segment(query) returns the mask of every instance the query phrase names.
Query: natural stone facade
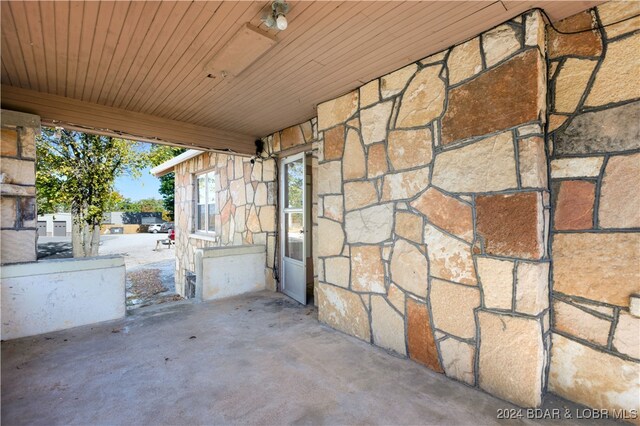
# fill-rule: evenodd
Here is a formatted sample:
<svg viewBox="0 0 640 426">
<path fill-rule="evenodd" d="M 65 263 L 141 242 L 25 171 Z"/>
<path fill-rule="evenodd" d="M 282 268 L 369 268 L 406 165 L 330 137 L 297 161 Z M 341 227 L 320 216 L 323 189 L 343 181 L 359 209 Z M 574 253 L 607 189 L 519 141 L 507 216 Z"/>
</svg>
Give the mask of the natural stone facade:
<svg viewBox="0 0 640 426">
<path fill-rule="evenodd" d="M 175 168 L 175 216 L 176 246 L 176 289 L 180 294 L 184 294 L 186 273 L 195 271 L 195 250 L 200 248 L 252 244 L 266 245 L 267 249 L 267 257 L 265 273 L 267 284 L 275 289 L 272 272 L 275 256 L 276 236 L 276 203 L 275 160 L 269 159 L 251 164 L 251 158 L 211 152 L 205 153 L 179 164 Z M 215 233 L 196 233 L 195 215 L 196 178 L 199 173 L 215 171 L 217 212 L 214 217 Z"/>
<path fill-rule="evenodd" d="M 526 406 L 538 406 L 543 395 L 549 347 L 548 328 L 543 325 L 549 316 L 548 281 L 549 188 L 544 136 L 546 109 L 546 63 L 542 15 L 533 11 L 472 40 L 375 80 L 348 94 L 318 106 L 319 153 L 318 266 L 325 273 L 320 279 L 319 319 L 336 328 L 421 363 L 434 370 Z"/>
<path fill-rule="evenodd" d="M 313 153 L 314 177 L 313 202 L 315 295 L 321 322 L 522 406 L 538 406 L 547 389 L 596 408 L 638 409 L 639 337 L 640 320 L 629 312 L 629 294 L 639 293 L 640 197 L 628 188 L 640 186 L 640 90 L 638 86 L 638 18 L 595 31 L 561 34 L 546 25 L 539 11 L 531 11 L 463 43 L 392 72 L 334 100 L 318 105 L 317 127 L 314 120 L 277 132 L 265 138 L 267 151 L 275 156 L 304 150 Z M 562 31 L 574 32 L 621 20 L 640 10 L 608 3 L 555 24 Z M 248 186 L 244 189 L 247 230 L 272 237 L 257 224 L 270 215 Z M 244 199 L 238 184 L 230 197 L 234 206 Z M 278 265 L 274 252 L 267 264 Z M 269 183 L 264 174 L 255 181 Z"/>
<path fill-rule="evenodd" d="M 195 248 L 263 243 L 267 248 L 265 274 L 273 290 L 277 273 L 277 158 L 295 152 L 310 151 L 312 175 L 313 272 L 319 320 L 337 329 L 522 406 L 538 406 L 546 390 L 597 409 L 640 411 L 640 318 L 630 296 L 640 294 L 640 62 L 640 24 L 638 3 L 606 3 L 554 24 L 561 33 L 546 25 L 539 11 L 528 12 L 467 41 L 374 80 L 349 93 L 318 105 L 316 118 L 264 137 L 266 157 L 256 159 L 222 153 L 205 153 L 176 166 L 176 288 L 184 294 L 185 273 L 194 270 Z M 2 263 L 35 260 L 35 135 L 40 124 L 37 118 L 3 111 L 1 155 Z M 215 235 L 197 235 L 194 225 L 195 177 L 204 171 L 215 171 L 218 212 L 214 215 Z"/>
<path fill-rule="evenodd" d="M 276 290 L 278 273 L 277 232 L 278 223 L 277 158 L 288 151 L 301 149 L 307 146 L 312 153 L 310 166 L 313 170 L 311 204 L 312 230 L 314 237 L 318 231 L 317 192 L 320 188 L 317 179 L 317 119 L 313 119 L 264 137 L 264 150 L 261 157 L 253 158 L 209 151 L 175 166 L 176 288 L 179 293 L 184 294 L 185 277 L 188 272 L 193 272 L 195 268 L 195 250 L 200 248 L 257 244 L 266 246 L 265 276 L 268 289 Z M 195 190 L 196 176 L 201 173 L 215 171 L 217 201 L 217 212 L 214 217 L 215 229 L 214 233 L 199 233 L 195 231 Z M 334 285 L 347 281 L 340 269 L 344 264 L 337 262 L 329 277 Z M 318 251 L 331 252 L 335 246 L 342 248 L 342 242 L 331 243 L 318 247 L 314 238 L 313 255 Z M 340 186 L 339 182 L 325 181 L 323 189 L 330 192 L 333 187 Z M 332 205 L 328 199 L 327 204 L 335 209 L 335 215 L 342 215 L 342 205 Z M 316 283 L 318 270 L 314 263 L 312 277 Z M 343 145 L 331 147 L 341 156 Z M 339 110 L 347 107 L 338 101 L 335 106 Z M 335 231 L 329 228 L 327 232 Z"/>
<path fill-rule="evenodd" d="M 1 243 L 0 262 L 4 264 L 23 262 L 32 262 L 37 260 L 37 218 L 35 188 L 35 176 L 36 136 L 40 131 L 40 117 L 28 114 L 2 110 L 1 117 L 2 125 L 1 132 L 0 169 L 1 235 L 0 239 Z"/>
<path fill-rule="evenodd" d="M 525 317 L 505 315 L 481 310 L 478 314 L 480 335 L 479 356 L 479 386 L 490 393 L 511 401 L 521 406 L 540 405 L 543 394 L 539 391 L 543 386 L 543 369 L 546 362 L 544 342 L 540 335 L 540 322 L 533 317 Z M 521 386 L 525 382 L 529 386 Z"/>
<path fill-rule="evenodd" d="M 640 47 L 640 29 L 637 18 L 601 29 L 570 35 L 560 34 L 548 27 L 549 43 L 550 123 L 557 123 L 549 128 L 548 143 L 553 211 L 551 240 L 552 248 L 552 352 L 549 376 L 549 389 L 568 399 L 599 409 L 640 410 L 640 319 L 629 314 L 630 295 L 640 292 L 640 154 L 640 65 L 638 58 Z M 613 23 L 640 13 L 640 4 L 610 2 L 554 24 L 562 31 L 588 30 L 599 23 Z"/>
</svg>

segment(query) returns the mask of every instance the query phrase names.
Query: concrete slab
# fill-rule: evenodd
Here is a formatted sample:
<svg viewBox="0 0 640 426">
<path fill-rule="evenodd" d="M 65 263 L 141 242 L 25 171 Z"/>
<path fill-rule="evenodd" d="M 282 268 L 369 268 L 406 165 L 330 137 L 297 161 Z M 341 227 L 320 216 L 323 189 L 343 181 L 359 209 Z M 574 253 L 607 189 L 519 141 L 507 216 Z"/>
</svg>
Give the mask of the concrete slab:
<svg viewBox="0 0 640 426">
<path fill-rule="evenodd" d="M 279 294 L 263 292 L 236 298 L 201 304 L 182 302 L 143 309 L 122 320 L 2 343 L 2 424 L 274 424 L 505 424 L 496 418 L 499 409 L 517 408 L 482 392 L 450 380 L 408 360 L 397 358 L 380 349 L 320 325 L 312 308 L 302 306 Z M 552 397 L 545 406 L 562 410 L 576 406 Z M 562 420 L 564 426 L 575 422 Z"/>
</svg>

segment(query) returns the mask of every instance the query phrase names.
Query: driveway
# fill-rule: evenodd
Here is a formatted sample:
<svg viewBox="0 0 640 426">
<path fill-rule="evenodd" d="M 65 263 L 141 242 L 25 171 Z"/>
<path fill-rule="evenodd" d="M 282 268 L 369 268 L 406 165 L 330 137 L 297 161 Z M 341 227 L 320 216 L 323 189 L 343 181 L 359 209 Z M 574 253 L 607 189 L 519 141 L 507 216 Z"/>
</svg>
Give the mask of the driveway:
<svg viewBox="0 0 640 426">
<path fill-rule="evenodd" d="M 102 243 L 99 252 L 104 255 L 119 254 L 124 256 L 127 270 L 133 269 L 134 267 L 166 260 L 175 259 L 175 247 L 170 248 L 161 244 L 156 252 L 155 248 L 158 240 L 167 238 L 167 234 L 140 233 L 140 234 L 106 235 L 101 236 Z"/>
<path fill-rule="evenodd" d="M 431 371 L 413 362 L 395 357 L 383 350 L 319 324 L 313 307 L 299 305 L 281 294 L 262 292 L 210 303 L 180 302 L 137 310 L 125 319 L 2 343 L 2 424 L 124 424 L 263 424 L 267 425 L 306 424 L 457 425 L 536 424 L 532 421 L 496 419 L 499 410 L 517 407 Z M 548 394 L 544 407 L 575 411 L 578 406 Z M 564 426 L 582 424 L 574 418 L 558 422 Z M 590 424 L 608 424 L 601 420 Z"/>
<path fill-rule="evenodd" d="M 124 256 L 127 270 L 143 265 L 173 259 L 175 259 L 175 248 L 170 249 L 163 245 L 156 251 L 155 248 L 158 239 L 166 238 L 167 234 L 140 233 L 142 234 L 105 235 L 101 235 L 100 242 L 99 255 L 104 255 L 119 254 Z M 72 257 L 70 237 L 38 237 L 38 245 L 39 259 L 69 258 Z"/>
</svg>

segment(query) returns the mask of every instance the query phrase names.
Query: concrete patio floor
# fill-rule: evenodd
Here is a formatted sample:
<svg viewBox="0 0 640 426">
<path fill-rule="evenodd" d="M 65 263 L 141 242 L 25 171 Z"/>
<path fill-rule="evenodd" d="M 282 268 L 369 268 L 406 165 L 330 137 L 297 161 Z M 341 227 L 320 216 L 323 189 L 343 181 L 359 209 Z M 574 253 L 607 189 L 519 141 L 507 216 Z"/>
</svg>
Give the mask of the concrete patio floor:
<svg viewBox="0 0 640 426">
<path fill-rule="evenodd" d="M 407 424 L 505 424 L 496 419 L 497 409 L 516 408 L 484 393 L 448 379 L 412 362 L 392 356 L 384 351 L 319 324 L 314 308 L 301 306 L 279 294 L 263 292 L 218 302 L 202 304 L 183 302 L 142 309 L 122 320 L 2 343 L 2 423 L 7 425 L 26 424 Z M 575 409 L 576 405 L 548 396 L 544 407 Z M 577 424 L 575 420 L 561 420 L 562 425 Z"/>
</svg>

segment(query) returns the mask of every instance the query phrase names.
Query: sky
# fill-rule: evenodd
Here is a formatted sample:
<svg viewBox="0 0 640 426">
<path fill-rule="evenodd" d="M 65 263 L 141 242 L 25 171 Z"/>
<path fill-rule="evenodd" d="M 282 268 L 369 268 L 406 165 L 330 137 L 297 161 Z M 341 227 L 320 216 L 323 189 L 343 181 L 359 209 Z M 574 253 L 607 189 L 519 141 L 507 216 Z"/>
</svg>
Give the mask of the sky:
<svg viewBox="0 0 640 426">
<path fill-rule="evenodd" d="M 115 188 L 123 197 L 128 198 L 134 201 L 151 198 L 161 199 L 161 196 L 158 191 L 160 186 L 160 181 L 150 173 L 150 167 L 141 170 L 141 176 L 136 179 L 126 175 L 117 178 L 115 182 Z M 141 151 L 148 151 L 152 144 L 144 143 L 140 143 L 137 148 Z"/>
<path fill-rule="evenodd" d="M 150 174 L 150 168 L 147 168 L 141 171 L 142 176 L 138 179 L 134 179 L 129 176 L 123 176 L 116 179 L 115 184 L 116 190 L 124 197 L 136 201 L 141 199 L 152 198 L 160 199 L 161 197 L 158 191 L 159 189 L 160 183 L 159 179 Z"/>
</svg>

